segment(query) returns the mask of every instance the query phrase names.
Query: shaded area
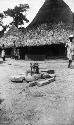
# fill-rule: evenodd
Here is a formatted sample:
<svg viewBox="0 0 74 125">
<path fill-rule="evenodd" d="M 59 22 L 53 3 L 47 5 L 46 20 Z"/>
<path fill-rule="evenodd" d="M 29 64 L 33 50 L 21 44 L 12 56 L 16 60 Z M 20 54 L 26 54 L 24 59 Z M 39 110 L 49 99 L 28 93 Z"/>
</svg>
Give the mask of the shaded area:
<svg viewBox="0 0 74 125">
<path fill-rule="evenodd" d="M 27 59 L 36 60 L 43 60 L 51 58 L 65 58 L 66 57 L 66 53 L 65 44 L 53 44 L 48 46 L 46 45 L 42 46 L 38 46 L 26 47 L 21 47 L 20 50 L 20 59 L 25 59 L 26 61 L 26 57 L 24 56 L 27 56 Z"/>
<path fill-rule="evenodd" d="M 5 99 L 0 99 L 0 105 L 4 100 Z"/>
</svg>

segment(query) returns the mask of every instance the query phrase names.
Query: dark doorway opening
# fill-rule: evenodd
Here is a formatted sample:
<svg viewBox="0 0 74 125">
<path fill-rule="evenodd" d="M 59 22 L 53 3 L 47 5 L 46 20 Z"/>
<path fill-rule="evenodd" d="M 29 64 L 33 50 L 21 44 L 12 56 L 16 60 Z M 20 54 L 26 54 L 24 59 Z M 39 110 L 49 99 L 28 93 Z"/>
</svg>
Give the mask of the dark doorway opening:
<svg viewBox="0 0 74 125">
<path fill-rule="evenodd" d="M 53 44 L 51 45 L 38 46 L 26 47 L 28 46 L 24 47 L 21 47 L 19 48 L 20 52 L 20 59 L 25 59 L 25 55 L 27 55 L 28 59 L 37 60 L 41 60 L 53 58 L 65 58 L 66 56 L 65 44 Z"/>
</svg>

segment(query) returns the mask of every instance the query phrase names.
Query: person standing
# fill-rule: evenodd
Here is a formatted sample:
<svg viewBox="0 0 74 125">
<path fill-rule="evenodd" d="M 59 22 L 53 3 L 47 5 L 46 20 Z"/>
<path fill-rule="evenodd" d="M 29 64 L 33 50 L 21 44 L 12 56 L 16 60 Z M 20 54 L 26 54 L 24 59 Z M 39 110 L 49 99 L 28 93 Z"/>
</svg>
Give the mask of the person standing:
<svg viewBox="0 0 74 125">
<path fill-rule="evenodd" d="M 67 47 L 67 57 L 69 61 L 68 66 L 68 68 L 71 68 L 72 64 L 73 51 L 73 37 L 74 39 L 73 35 L 70 35 L 69 38 L 68 44 L 67 42 L 65 47 Z"/>
<path fill-rule="evenodd" d="M 1 56 L 4 62 L 5 60 L 5 47 L 3 43 L 2 47 L 2 51 Z"/>
</svg>

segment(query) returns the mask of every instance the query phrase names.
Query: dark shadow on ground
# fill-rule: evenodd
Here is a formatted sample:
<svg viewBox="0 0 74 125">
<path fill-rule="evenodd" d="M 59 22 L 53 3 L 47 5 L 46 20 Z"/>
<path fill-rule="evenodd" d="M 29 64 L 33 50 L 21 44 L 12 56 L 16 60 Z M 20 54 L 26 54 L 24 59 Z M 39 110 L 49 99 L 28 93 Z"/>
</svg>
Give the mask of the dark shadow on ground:
<svg viewBox="0 0 74 125">
<path fill-rule="evenodd" d="M 70 69 L 74 69 L 74 65 L 72 66 L 71 67 Z"/>
<path fill-rule="evenodd" d="M 5 99 L 0 99 L 0 105 L 4 100 Z"/>
<path fill-rule="evenodd" d="M 5 61 L 0 61 L 0 65 L 1 64 L 5 63 L 6 59 Z"/>
<path fill-rule="evenodd" d="M 0 64 L 5 63 L 2 61 L 0 61 Z"/>
</svg>

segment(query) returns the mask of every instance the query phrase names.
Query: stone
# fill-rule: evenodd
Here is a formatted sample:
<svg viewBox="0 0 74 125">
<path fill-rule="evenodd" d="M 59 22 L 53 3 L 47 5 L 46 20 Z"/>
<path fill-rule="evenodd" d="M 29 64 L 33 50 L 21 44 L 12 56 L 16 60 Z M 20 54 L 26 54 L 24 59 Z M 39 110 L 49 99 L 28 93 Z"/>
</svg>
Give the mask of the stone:
<svg viewBox="0 0 74 125">
<path fill-rule="evenodd" d="M 42 79 L 37 82 L 37 86 L 40 86 L 38 87 L 45 85 L 46 85 L 54 81 L 55 81 L 55 77 L 51 77 L 53 78 L 46 79 Z"/>
<path fill-rule="evenodd" d="M 24 81 L 26 77 L 26 73 L 22 73 L 20 74 L 19 74 L 22 78 Z"/>
<path fill-rule="evenodd" d="M 37 81 L 32 81 L 34 82 L 30 82 L 29 87 L 32 87 L 37 85 Z"/>
<path fill-rule="evenodd" d="M 44 79 L 49 78 L 56 77 L 54 70 L 48 70 L 46 71 L 41 71 L 41 77 Z"/>
<path fill-rule="evenodd" d="M 23 76 L 19 75 L 13 75 L 15 76 L 11 76 L 10 79 L 12 82 L 23 82 Z"/>
<path fill-rule="evenodd" d="M 34 76 L 28 73 L 28 74 L 25 78 L 26 82 L 31 82 L 35 81 L 35 80 Z"/>
<path fill-rule="evenodd" d="M 49 74 L 46 72 L 45 72 L 41 74 L 41 78 L 43 79 L 47 78 L 51 78 L 50 74 Z"/>
<path fill-rule="evenodd" d="M 36 80 L 41 79 L 41 74 L 33 74 L 33 75 L 35 79 Z"/>
</svg>

